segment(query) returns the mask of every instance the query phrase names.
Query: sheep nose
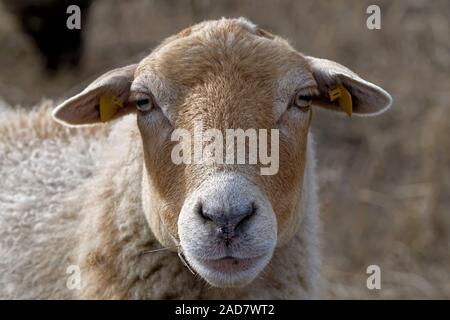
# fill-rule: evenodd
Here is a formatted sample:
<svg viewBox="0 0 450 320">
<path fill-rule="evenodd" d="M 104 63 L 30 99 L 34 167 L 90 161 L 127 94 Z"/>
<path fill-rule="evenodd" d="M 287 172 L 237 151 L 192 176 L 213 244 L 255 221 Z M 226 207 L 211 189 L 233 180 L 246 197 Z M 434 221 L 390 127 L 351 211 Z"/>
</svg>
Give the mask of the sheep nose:
<svg viewBox="0 0 450 320">
<path fill-rule="evenodd" d="M 256 207 L 254 202 L 251 202 L 245 205 L 241 205 L 230 208 L 209 208 L 200 202 L 197 207 L 197 211 L 201 217 L 206 222 L 211 222 L 216 229 L 217 235 L 220 238 L 228 241 L 237 236 L 247 221 L 251 219 L 256 214 Z"/>
</svg>

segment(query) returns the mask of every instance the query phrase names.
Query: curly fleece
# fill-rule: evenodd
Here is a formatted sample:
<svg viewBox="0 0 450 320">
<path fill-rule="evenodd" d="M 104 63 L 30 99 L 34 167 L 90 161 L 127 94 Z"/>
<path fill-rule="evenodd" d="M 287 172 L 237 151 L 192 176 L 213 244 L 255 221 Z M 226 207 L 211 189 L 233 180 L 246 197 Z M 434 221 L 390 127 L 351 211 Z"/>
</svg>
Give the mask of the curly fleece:
<svg viewBox="0 0 450 320">
<path fill-rule="evenodd" d="M 306 213 L 297 234 L 287 245 L 276 249 L 272 260 L 260 276 L 246 287 L 229 289 L 213 288 L 198 276 L 191 274 L 174 250 L 147 252 L 161 247 L 148 226 L 141 206 L 142 148 L 134 114 L 107 125 L 78 128 L 66 128 L 54 122 L 50 116 L 51 102 L 47 102 L 33 112 L 13 110 L 3 105 L 0 109 L 0 299 L 185 299 L 245 298 L 250 299 L 279 298 L 313 298 L 317 296 L 318 284 L 317 214 L 312 145 L 308 145 L 308 156 L 305 180 L 305 202 L 301 204 Z M 74 265 L 80 268 L 81 288 L 73 288 L 67 285 L 73 275 L 68 268 Z"/>
</svg>

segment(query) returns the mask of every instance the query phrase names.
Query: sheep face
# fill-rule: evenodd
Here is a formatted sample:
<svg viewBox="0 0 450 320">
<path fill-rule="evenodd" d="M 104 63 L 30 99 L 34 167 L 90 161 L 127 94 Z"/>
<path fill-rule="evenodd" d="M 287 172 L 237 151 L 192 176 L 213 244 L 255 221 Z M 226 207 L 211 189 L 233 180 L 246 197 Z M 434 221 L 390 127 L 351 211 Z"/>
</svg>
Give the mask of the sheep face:
<svg viewBox="0 0 450 320">
<path fill-rule="evenodd" d="M 139 63 L 131 89 L 131 101 L 152 101 L 154 106 L 145 106 L 137 115 L 138 126 L 142 136 L 145 155 L 146 176 L 144 198 L 147 217 L 152 224 L 159 224 L 154 218 L 162 219 L 158 229 L 167 231 L 160 236 L 165 243 L 169 234 L 179 239 L 184 254 L 191 267 L 212 285 L 223 287 L 244 285 L 254 279 L 269 261 L 276 245 L 280 245 L 291 236 L 301 217 L 296 211 L 301 194 L 308 132 L 311 116 L 310 107 L 296 106 L 294 101 L 296 94 L 307 97 L 316 91 L 316 84 L 305 58 L 292 49 L 283 41 L 275 41 L 250 32 L 240 24 L 208 29 L 208 37 L 202 33 L 181 37 L 167 44 Z M 184 128 L 191 136 L 193 145 L 195 126 L 200 121 L 204 131 L 215 128 L 225 138 L 229 129 L 255 130 L 275 134 L 273 129 L 279 130 L 279 140 L 267 138 L 268 149 L 273 148 L 272 141 L 280 146 L 277 160 L 278 173 L 270 175 L 262 175 L 263 164 L 231 164 L 214 162 L 209 164 L 196 163 L 192 157 L 189 163 L 175 164 L 171 156 L 178 142 L 171 139 L 174 129 Z"/>
<path fill-rule="evenodd" d="M 328 89 L 338 84 L 344 84 L 353 96 L 353 112 L 363 114 L 378 113 L 390 104 L 390 96 L 380 88 L 360 78 L 345 67 L 329 61 L 304 56 L 295 50 L 283 39 L 273 36 L 242 19 L 203 22 L 168 39 L 137 65 L 114 70 L 104 75 L 78 95 L 68 100 L 56 108 L 54 115 L 58 121 L 74 125 L 99 122 L 100 115 L 97 106 L 99 96 L 110 91 L 126 102 L 115 116 L 137 110 L 137 124 L 142 140 L 144 159 L 142 198 L 144 211 L 152 231 L 163 245 L 172 247 L 179 242 L 182 252 L 193 269 L 210 284 L 220 287 L 233 287 L 248 284 L 260 273 L 269 262 L 276 247 L 284 245 L 293 236 L 302 220 L 301 206 L 311 112 L 311 100 L 320 106 L 340 110 L 339 104 L 329 101 Z M 277 163 L 277 170 L 271 174 L 261 174 L 264 166 L 259 159 L 253 164 L 222 163 L 218 161 L 197 162 L 192 159 L 179 164 L 173 161 L 173 151 L 180 142 L 173 139 L 174 131 L 182 129 L 196 139 L 196 126 L 199 121 L 202 126 L 201 133 L 211 129 L 225 137 L 228 129 L 263 130 L 269 133 L 268 141 L 276 143 L 278 150 L 270 143 L 267 147 Z M 245 160 L 250 158 L 250 148 L 245 148 Z M 224 158 L 229 151 L 224 147 Z"/>
</svg>

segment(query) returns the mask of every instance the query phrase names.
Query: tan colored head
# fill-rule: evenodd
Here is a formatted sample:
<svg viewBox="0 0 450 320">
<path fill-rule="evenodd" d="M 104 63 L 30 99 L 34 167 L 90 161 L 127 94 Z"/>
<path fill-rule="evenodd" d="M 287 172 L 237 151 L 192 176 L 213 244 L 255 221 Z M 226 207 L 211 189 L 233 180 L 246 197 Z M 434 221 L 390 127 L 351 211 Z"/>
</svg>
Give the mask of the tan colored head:
<svg viewBox="0 0 450 320">
<path fill-rule="evenodd" d="M 298 203 L 301 199 L 306 158 L 308 134 L 312 111 L 310 104 L 341 110 L 335 101 L 330 103 L 328 89 L 342 83 L 352 95 L 354 114 L 367 115 L 380 113 L 389 107 L 392 99 L 384 90 L 364 80 L 346 68 L 331 61 L 304 56 L 295 50 L 284 40 L 256 27 L 244 18 L 202 22 L 169 38 L 138 64 L 110 71 L 95 81 L 81 93 L 67 100 L 55 109 L 54 116 L 58 121 L 70 125 L 94 124 L 100 122 L 98 102 L 101 95 L 112 93 L 126 102 L 115 117 L 131 112 L 137 112 L 137 123 L 143 142 L 145 164 L 142 195 L 144 211 L 152 231 L 163 245 L 173 246 L 173 239 L 179 239 L 184 253 L 191 266 L 208 282 L 219 287 L 241 286 L 253 280 L 270 260 L 275 248 L 289 241 L 301 220 Z M 260 175 L 260 164 L 175 164 L 170 157 L 176 142 L 170 140 L 175 127 L 193 131 L 196 120 L 201 120 L 205 128 L 215 128 L 222 132 L 228 129 L 279 129 L 279 171 L 273 175 Z"/>
</svg>

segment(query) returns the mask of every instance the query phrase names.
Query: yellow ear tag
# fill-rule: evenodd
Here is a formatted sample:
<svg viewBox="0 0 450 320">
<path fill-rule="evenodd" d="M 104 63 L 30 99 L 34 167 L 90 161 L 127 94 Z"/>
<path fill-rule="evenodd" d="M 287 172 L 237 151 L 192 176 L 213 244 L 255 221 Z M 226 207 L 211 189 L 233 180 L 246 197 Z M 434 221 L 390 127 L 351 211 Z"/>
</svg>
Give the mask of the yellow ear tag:
<svg viewBox="0 0 450 320">
<path fill-rule="evenodd" d="M 328 91 L 330 97 L 330 101 L 332 102 L 337 99 L 338 101 L 339 106 L 344 110 L 349 117 L 351 117 L 353 112 L 352 97 L 350 93 L 342 84 L 338 84 L 337 86 L 333 88 Z"/>
<path fill-rule="evenodd" d="M 118 109 L 123 107 L 123 102 L 121 98 L 117 96 L 113 95 L 102 95 L 100 98 L 99 103 L 100 119 L 103 123 L 113 118 L 114 116 L 118 111 Z"/>
</svg>

